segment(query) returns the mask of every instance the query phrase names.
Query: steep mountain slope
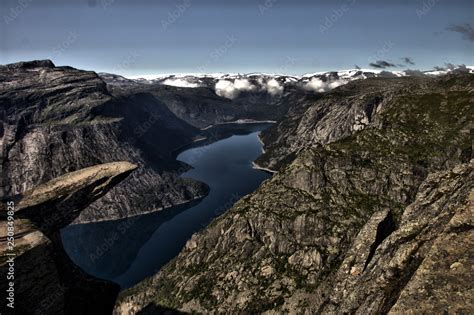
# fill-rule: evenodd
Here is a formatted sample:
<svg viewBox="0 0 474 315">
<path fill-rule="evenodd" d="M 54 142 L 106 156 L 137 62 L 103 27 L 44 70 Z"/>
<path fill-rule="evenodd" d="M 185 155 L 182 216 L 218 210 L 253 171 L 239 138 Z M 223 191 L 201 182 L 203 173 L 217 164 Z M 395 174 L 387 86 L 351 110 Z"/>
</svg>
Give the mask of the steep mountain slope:
<svg viewBox="0 0 474 315">
<path fill-rule="evenodd" d="M 0 66 L 0 107 L 2 114 L 2 170 L 4 195 L 11 195 L 21 193 L 39 184 L 65 173 L 100 163 L 127 160 L 139 165 L 139 170 L 99 201 L 94 203 L 77 218 L 80 222 L 117 218 L 156 210 L 202 197 L 206 194 L 207 188 L 204 184 L 178 178 L 179 174 L 186 170 L 187 166 L 174 160 L 172 151 L 195 140 L 201 133 L 171 113 L 165 105 L 149 94 L 132 94 L 125 97 L 114 97 L 107 91 L 105 83 L 93 72 L 83 71 L 67 67 L 55 67 L 51 61 L 35 61 Z"/>
<path fill-rule="evenodd" d="M 472 156 L 473 101 L 474 79 L 470 74 L 455 74 L 436 78 L 377 78 L 354 82 L 334 90 L 306 108 L 290 110 L 291 115 L 262 138 L 268 145 L 262 162 L 279 170 L 254 193 L 242 199 L 204 230 L 194 235 L 179 256 L 154 276 L 122 294 L 116 307 L 116 312 L 144 311 L 163 306 L 194 312 L 255 312 L 270 311 L 300 313 L 369 313 L 402 312 L 414 309 L 422 311 L 473 311 L 472 300 L 468 303 L 472 274 L 460 275 L 471 266 L 468 249 L 472 241 L 472 191 L 474 187 Z M 437 281 L 436 265 L 450 273 Z M 409 293 L 419 290 L 418 297 L 425 299 L 421 304 Z M 457 249 L 450 248 L 450 239 L 461 247 Z M 457 288 L 456 292 L 444 292 L 447 287 Z M 437 255 L 440 251 L 446 254 L 442 258 Z M 426 300 L 436 299 L 436 304 L 430 303 Z M 267 140 L 279 142 L 275 146 Z"/>
<path fill-rule="evenodd" d="M 458 88 L 468 92 L 471 85 L 470 74 L 460 74 L 452 76 L 424 78 L 418 77 L 390 78 L 381 79 L 375 78 L 352 82 L 324 95 L 321 100 L 308 108 L 295 105 L 289 110 L 288 117 L 262 133 L 261 139 L 265 144 L 265 153 L 256 161 L 260 166 L 277 170 L 283 161 L 303 148 L 313 145 L 330 143 L 351 135 L 366 128 L 385 128 L 379 118 L 386 108 L 388 103 L 400 102 L 405 103 L 414 103 L 414 105 L 407 104 L 404 112 L 398 113 L 400 120 L 394 120 L 394 124 L 402 123 L 406 125 L 406 120 L 415 120 L 423 116 L 422 110 L 431 109 L 428 102 L 443 103 L 449 101 L 448 97 L 455 98 L 455 92 Z M 425 101 L 417 99 L 413 91 L 424 95 Z M 438 132 L 434 125 L 426 132 Z M 408 147 L 410 144 L 409 139 L 401 139 Z M 443 115 L 444 104 L 441 108 L 439 115 Z M 455 82 L 450 82 L 450 78 L 456 78 Z M 462 84 L 466 84 L 466 88 L 461 88 Z M 416 131 L 412 130 L 412 134 L 416 134 Z"/>
</svg>

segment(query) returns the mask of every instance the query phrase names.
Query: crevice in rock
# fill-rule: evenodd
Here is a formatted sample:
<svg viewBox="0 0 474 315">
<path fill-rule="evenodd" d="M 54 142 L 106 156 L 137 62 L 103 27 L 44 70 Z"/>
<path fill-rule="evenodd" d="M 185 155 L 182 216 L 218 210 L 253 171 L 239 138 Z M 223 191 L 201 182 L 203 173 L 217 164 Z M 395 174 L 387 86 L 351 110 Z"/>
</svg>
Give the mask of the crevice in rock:
<svg viewBox="0 0 474 315">
<path fill-rule="evenodd" d="M 410 256 L 412 257 L 403 270 L 399 270 L 397 277 L 398 277 L 398 281 L 395 284 L 387 293 L 386 298 L 380 308 L 379 311 L 380 314 L 387 314 L 390 310 L 397 302 L 403 290 L 407 285 L 415 273 L 418 269 L 424 258 L 419 255 L 415 254 Z M 418 249 L 423 246 L 424 242 L 421 242 L 418 247 Z"/>
<path fill-rule="evenodd" d="M 158 314 L 189 314 L 184 312 L 174 309 L 164 306 L 155 304 L 156 303 L 150 303 L 144 308 L 137 312 L 137 315 Z"/>
<path fill-rule="evenodd" d="M 376 109 L 381 102 L 382 104 L 383 98 L 383 96 L 381 95 L 376 95 L 369 99 L 368 101 L 365 105 L 364 111 L 370 123 L 371 123 L 376 113 Z"/>
<path fill-rule="evenodd" d="M 391 211 L 389 211 L 384 219 L 378 224 L 376 234 L 375 240 L 372 244 L 370 248 L 369 254 L 365 263 L 363 271 L 365 271 L 365 270 L 373 257 L 377 248 L 383 241 L 386 238 L 394 231 L 396 226 L 394 220 L 393 221 L 393 216 Z"/>
<path fill-rule="evenodd" d="M 458 233 L 456 234 L 464 233 L 470 231 L 474 228 L 474 226 L 473 226 L 468 223 L 463 223 L 463 224 L 450 228 L 449 228 L 448 232 L 451 233 Z"/>
<path fill-rule="evenodd" d="M 473 153 L 472 146 L 471 146 L 463 149 L 460 156 L 460 159 L 462 163 L 468 163 L 473 157 Z"/>
</svg>

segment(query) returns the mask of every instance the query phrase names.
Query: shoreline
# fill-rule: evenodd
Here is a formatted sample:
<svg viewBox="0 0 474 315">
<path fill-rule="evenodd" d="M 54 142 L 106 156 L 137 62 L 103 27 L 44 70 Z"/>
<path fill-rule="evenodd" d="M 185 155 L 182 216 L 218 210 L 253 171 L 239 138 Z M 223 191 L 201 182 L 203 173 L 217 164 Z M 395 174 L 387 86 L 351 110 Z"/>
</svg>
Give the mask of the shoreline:
<svg viewBox="0 0 474 315">
<path fill-rule="evenodd" d="M 252 162 L 252 168 L 263 171 L 273 174 L 277 173 L 277 171 L 266 168 L 260 166 L 254 162 Z"/>
<path fill-rule="evenodd" d="M 209 137 L 201 136 L 203 137 L 199 137 L 193 140 L 192 141 L 182 145 L 171 151 L 171 155 L 175 161 L 180 161 L 176 159 L 179 154 L 189 147 L 201 143 L 199 142 L 204 142 L 209 139 L 207 138 Z"/>
<path fill-rule="evenodd" d="M 218 123 L 209 125 L 199 130 L 204 131 L 216 126 L 231 124 L 250 124 L 277 123 L 277 121 L 273 120 L 265 120 L 261 121 L 257 120 L 248 120 L 242 119 L 244 120 L 239 120 L 227 122 Z"/>
<path fill-rule="evenodd" d="M 96 223 L 105 222 L 110 222 L 129 219 L 143 215 L 151 214 L 160 212 L 165 211 L 174 207 L 186 205 L 186 204 L 191 203 L 204 198 L 208 196 L 209 194 L 208 192 L 207 194 L 193 198 L 189 200 L 178 203 L 168 207 L 163 207 L 154 209 L 149 211 L 133 214 L 125 217 L 108 219 L 102 219 L 91 221 L 87 221 L 75 223 L 73 221 L 70 225 L 92 224 Z"/>
<path fill-rule="evenodd" d="M 261 143 L 262 147 L 262 154 L 265 154 L 266 153 L 265 148 L 265 143 L 262 141 L 261 136 L 261 131 L 258 135 L 258 141 Z"/>
</svg>

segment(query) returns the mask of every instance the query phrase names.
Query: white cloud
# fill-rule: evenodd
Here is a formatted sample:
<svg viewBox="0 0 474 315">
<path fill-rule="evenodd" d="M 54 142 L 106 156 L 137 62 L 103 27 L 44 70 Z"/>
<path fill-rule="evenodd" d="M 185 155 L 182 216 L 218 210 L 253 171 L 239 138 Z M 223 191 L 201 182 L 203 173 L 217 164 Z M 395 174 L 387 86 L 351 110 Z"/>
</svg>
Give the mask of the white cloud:
<svg viewBox="0 0 474 315">
<path fill-rule="evenodd" d="M 234 82 L 234 88 L 240 91 L 253 91 L 257 88 L 255 86 L 250 83 L 247 79 L 236 79 Z"/>
<path fill-rule="evenodd" d="M 282 93 L 284 89 L 277 80 L 273 79 L 270 79 L 266 84 L 266 89 L 269 94 L 273 96 L 274 96 L 278 95 Z"/>
<path fill-rule="evenodd" d="M 321 79 L 317 78 L 312 78 L 310 81 L 304 84 L 304 89 L 311 91 L 320 92 L 320 93 L 328 91 L 342 85 L 347 83 L 349 81 L 345 80 L 323 81 Z"/>
<path fill-rule="evenodd" d="M 217 95 L 231 99 L 233 99 L 239 95 L 243 91 L 255 91 L 256 87 L 250 83 L 248 79 L 235 79 L 233 82 L 228 80 L 219 80 L 215 86 L 215 90 Z"/>
<path fill-rule="evenodd" d="M 318 78 L 313 78 L 303 86 L 307 90 L 319 92 L 323 92 L 326 91 L 327 85 L 325 82 Z"/>
<path fill-rule="evenodd" d="M 226 80 L 219 80 L 215 86 L 215 90 L 217 95 L 231 99 L 233 99 L 238 96 L 242 92 L 255 92 L 259 91 L 261 92 L 265 91 L 271 95 L 275 96 L 283 92 L 283 88 L 277 80 L 273 79 L 266 82 L 260 78 L 257 80 L 258 84 L 257 85 L 253 84 L 247 79 L 235 79 L 234 81 Z"/>
<path fill-rule="evenodd" d="M 200 87 L 200 84 L 196 83 L 194 83 L 181 79 L 166 79 L 163 83 L 163 84 L 173 86 L 179 87 L 194 88 Z"/>
<path fill-rule="evenodd" d="M 235 98 L 238 94 L 240 92 L 236 90 L 233 82 L 226 80 L 220 80 L 216 83 L 215 88 L 216 94 L 223 97 L 231 99 Z"/>
</svg>

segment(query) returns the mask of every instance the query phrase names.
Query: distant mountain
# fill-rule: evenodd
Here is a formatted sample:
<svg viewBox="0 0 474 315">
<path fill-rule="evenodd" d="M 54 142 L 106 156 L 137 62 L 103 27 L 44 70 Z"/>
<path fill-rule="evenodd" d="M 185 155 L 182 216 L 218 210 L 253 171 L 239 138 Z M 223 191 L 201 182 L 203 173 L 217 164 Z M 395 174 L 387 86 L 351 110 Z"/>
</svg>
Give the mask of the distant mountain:
<svg viewBox="0 0 474 315">
<path fill-rule="evenodd" d="M 172 86 L 186 88 L 195 88 L 204 87 L 212 89 L 218 94 L 226 90 L 226 86 L 218 82 L 227 81 L 233 83 L 228 89 L 234 89 L 238 91 L 265 91 L 275 95 L 279 93 L 281 88 L 288 87 L 297 87 L 318 92 L 323 92 L 352 81 L 360 79 L 379 77 L 387 78 L 392 77 L 415 76 L 435 76 L 445 74 L 452 72 L 461 72 L 474 73 L 474 67 L 466 67 L 460 66 L 447 69 L 430 70 L 426 71 L 414 70 L 401 70 L 395 71 L 364 69 L 354 69 L 335 71 L 310 73 L 299 76 L 280 74 L 251 73 L 247 74 L 227 74 L 223 73 L 205 74 L 193 74 L 146 76 L 148 78 L 128 78 L 119 75 L 106 73 L 98 73 L 109 85 L 122 86 L 140 84 L 146 84 L 151 85 L 155 84 Z M 235 98 L 235 93 L 222 96 L 230 98 Z"/>
<path fill-rule="evenodd" d="M 166 104 L 175 115 L 196 127 L 203 128 L 216 124 L 242 120 L 280 120 L 285 116 L 290 106 L 296 102 L 302 106 L 311 102 L 329 90 L 353 81 L 372 78 L 392 78 L 408 76 L 423 77 L 429 77 L 451 72 L 473 72 L 469 67 L 440 71 L 430 71 L 424 72 L 411 70 L 399 71 L 392 71 L 361 69 L 315 73 L 298 76 L 256 73 L 246 74 L 208 74 L 166 75 L 153 78 L 139 78 L 131 79 L 112 74 L 100 73 L 101 78 L 106 82 L 110 92 L 115 95 L 126 95 L 140 91 L 152 94 Z"/>
<path fill-rule="evenodd" d="M 286 114 L 290 103 L 297 99 L 302 102 L 306 99 L 314 99 L 314 93 L 294 86 L 283 88 L 284 78 L 276 78 L 256 76 L 246 77 L 240 79 L 236 77 L 232 81 L 226 80 L 221 80 L 209 76 L 199 77 L 177 77 L 173 76 L 155 80 L 130 80 L 119 76 L 107 74 L 101 74 L 111 94 L 118 96 L 125 96 L 139 92 L 150 93 L 165 104 L 175 115 L 190 124 L 201 129 L 217 124 L 241 121 L 275 121 L 281 119 Z"/>
</svg>

